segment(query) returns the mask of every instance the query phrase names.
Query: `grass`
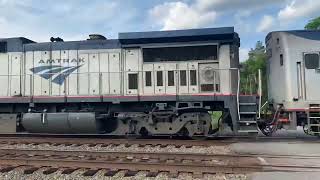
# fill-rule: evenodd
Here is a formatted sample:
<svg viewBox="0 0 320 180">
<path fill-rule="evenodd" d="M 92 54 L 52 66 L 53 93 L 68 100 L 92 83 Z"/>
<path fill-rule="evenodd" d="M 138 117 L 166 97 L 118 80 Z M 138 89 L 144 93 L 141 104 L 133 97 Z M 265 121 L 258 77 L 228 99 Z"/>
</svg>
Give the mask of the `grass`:
<svg viewBox="0 0 320 180">
<path fill-rule="evenodd" d="M 212 129 L 216 129 L 219 128 L 219 124 L 221 125 L 219 122 L 220 119 L 222 115 L 222 111 L 210 111 L 209 113 L 211 116 L 212 122 L 211 120 Z"/>
</svg>

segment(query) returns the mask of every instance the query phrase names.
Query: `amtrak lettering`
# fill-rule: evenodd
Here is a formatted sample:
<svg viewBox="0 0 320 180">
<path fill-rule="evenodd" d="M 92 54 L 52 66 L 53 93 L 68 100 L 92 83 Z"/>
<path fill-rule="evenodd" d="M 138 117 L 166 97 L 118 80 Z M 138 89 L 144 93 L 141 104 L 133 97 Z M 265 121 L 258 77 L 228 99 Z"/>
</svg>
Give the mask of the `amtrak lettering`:
<svg viewBox="0 0 320 180">
<path fill-rule="evenodd" d="M 48 64 L 63 63 L 85 63 L 85 62 L 84 58 L 75 59 L 75 58 L 73 59 L 55 59 L 41 60 L 43 59 L 39 60 L 39 62 L 37 63 L 42 64 Z"/>
<path fill-rule="evenodd" d="M 61 86 L 69 75 L 76 70 L 82 66 L 85 62 L 84 58 L 80 58 L 78 59 L 75 58 L 71 59 L 48 59 L 46 60 L 40 59 L 38 63 L 40 65 L 29 70 L 43 78 L 49 80 L 51 79 L 51 82 L 57 84 Z M 62 65 L 61 64 L 68 63 L 70 64 L 68 66 Z"/>
</svg>

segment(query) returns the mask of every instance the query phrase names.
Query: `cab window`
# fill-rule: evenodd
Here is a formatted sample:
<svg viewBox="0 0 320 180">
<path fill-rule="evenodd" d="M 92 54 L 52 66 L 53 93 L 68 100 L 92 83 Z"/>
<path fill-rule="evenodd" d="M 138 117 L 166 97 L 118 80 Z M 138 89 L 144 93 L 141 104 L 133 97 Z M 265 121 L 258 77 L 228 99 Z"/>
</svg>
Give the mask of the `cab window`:
<svg viewBox="0 0 320 180">
<path fill-rule="evenodd" d="M 318 69 L 319 67 L 319 54 L 313 53 L 311 54 L 305 54 L 305 58 L 304 56 L 305 61 L 305 65 L 306 69 Z"/>
<path fill-rule="evenodd" d="M 0 53 L 6 53 L 7 51 L 7 42 L 0 42 Z"/>
</svg>

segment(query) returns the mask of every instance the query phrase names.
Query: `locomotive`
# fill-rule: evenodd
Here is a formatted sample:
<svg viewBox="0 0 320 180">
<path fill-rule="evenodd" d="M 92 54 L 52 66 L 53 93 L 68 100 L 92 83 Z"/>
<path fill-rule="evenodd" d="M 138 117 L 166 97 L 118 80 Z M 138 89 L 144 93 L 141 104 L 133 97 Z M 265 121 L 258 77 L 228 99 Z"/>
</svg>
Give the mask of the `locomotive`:
<svg viewBox="0 0 320 180">
<path fill-rule="evenodd" d="M 316 104 L 317 94 L 311 84 L 316 81 L 319 63 L 319 56 L 316 57 L 316 49 L 296 52 L 306 40 L 316 47 L 315 36 L 319 37 L 319 32 L 298 31 L 286 32 L 273 32 L 268 35 L 266 40 L 268 59 L 268 79 L 269 101 L 262 106 L 261 99 L 261 82 L 258 94 L 241 94 L 240 87 L 239 51 L 240 39 L 233 27 L 224 27 L 220 28 L 210 28 L 181 30 L 119 33 L 118 39 L 108 39 L 101 35 L 93 34 L 86 40 L 65 42 L 60 38 L 51 38 L 51 42 L 38 43 L 22 37 L 0 39 L 0 119 L 0 133 L 21 133 L 90 134 L 132 135 L 150 136 L 157 135 L 177 135 L 193 137 L 207 137 L 220 131 L 212 125 L 211 111 L 223 112 L 218 122 L 229 125 L 234 134 L 257 134 L 259 128 L 265 135 L 271 135 L 277 128 L 304 126 L 306 131 L 319 132 L 319 116 L 304 108 L 316 110 L 320 106 Z M 261 111 L 266 105 L 273 113 L 271 118 L 266 118 Z M 298 59 L 298 53 L 307 60 Z M 297 77 L 297 84 L 291 78 Z M 291 60 L 293 57 L 297 62 Z"/>
<path fill-rule="evenodd" d="M 205 137 L 215 132 L 211 124 L 211 116 L 209 112 L 218 110 L 223 112 L 223 121 L 231 126 L 234 131 L 257 132 L 256 123 L 257 100 L 256 96 L 239 96 L 239 53 L 240 39 L 232 26 L 222 28 L 212 28 L 168 31 L 136 32 L 120 33 L 118 39 L 108 39 L 100 35 L 91 35 L 88 40 L 64 42 L 61 38 L 51 38 L 52 42 L 37 43 L 23 37 L 0 39 L 0 83 L 4 86 L 0 87 L 0 109 L 1 127 L 0 132 L 5 133 L 25 132 L 34 133 L 59 133 L 68 134 L 77 133 L 124 135 L 180 135 L 194 137 L 201 136 Z"/>
</svg>

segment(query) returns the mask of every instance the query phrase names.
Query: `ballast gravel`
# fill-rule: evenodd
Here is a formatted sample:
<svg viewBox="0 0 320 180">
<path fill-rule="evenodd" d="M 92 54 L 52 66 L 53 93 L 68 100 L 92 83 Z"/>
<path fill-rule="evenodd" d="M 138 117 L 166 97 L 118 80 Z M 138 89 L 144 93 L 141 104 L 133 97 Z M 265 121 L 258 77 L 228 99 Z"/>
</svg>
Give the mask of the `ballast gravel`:
<svg viewBox="0 0 320 180">
<path fill-rule="evenodd" d="M 165 153 L 169 152 L 176 153 L 192 153 L 221 154 L 229 154 L 232 152 L 229 146 L 209 146 L 207 147 L 203 146 L 199 146 L 185 147 L 187 146 L 176 147 L 171 145 L 164 147 L 160 147 L 160 145 L 156 146 L 152 146 L 148 145 L 140 147 L 137 144 L 127 147 L 123 144 L 116 146 L 112 145 L 104 146 L 98 145 L 91 147 L 90 145 L 86 144 L 79 146 L 74 145 L 68 146 L 62 145 L 56 146 L 49 144 L 40 144 L 36 145 L 30 144 L 18 144 L 12 145 L 4 144 L 0 144 L 0 148 L 5 149 L 24 149 L 53 150 L 57 150 L 64 151 L 62 150 L 75 151 L 104 151 L 119 152 L 123 151 L 128 152 L 148 152 L 161 153 L 161 152 Z"/>
<path fill-rule="evenodd" d="M 102 180 L 118 179 L 127 180 L 168 180 L 166 179 L 179 180 L 181 179 L 186 180 L 200 179 L 211 180 L 211 179 L 218 180 L 246 180 L 247 176 L 244 174 L 206 174 L 201 178 L 195 178 L 189 173 L 179 173 L 177 177 L 173 177 L 169 174 L 165 172 L 161 172 L 155 177 L 146 177 L 147 173 L 143 171 L 139 172 L 134 176 L 126 177 L 125 176 L 126 171 L 120 171 L 113 176 L 105 176 L 106 170 L 101 170 L 92 176 L 86 176 L 82 175 L 88 170 L 82 169 L 77 170 L 70 174 L 62 174 L 63 168 L 53 173 L 46 175 L 42 174 L 47 168 L 41 168 L 31 174 L 24 174 L 24 170 L 28 167 L 19 167 L 11 171 L 4 173 L 0 173 L 0 179 L 9 180 L 22 180 L 20 179 L 29 180 L 33 180 L 37 179 L 46 180 Z"/>
<path fill-rule="evenodd" d="M 223 154 L 228 154 L 232 153 L 232 152 L 229 146 L 196 146 L 188 147 L 184 146 L 178 147 L 170 145 L 165 147 L 157 146 L 149 146 L 151 145 L 141 146 L 137 145 L 137 144 L 127 147 L 123 144 L 115 146 L 113 145 L 104 146 L 100 145 L 92 146 L 90 144 L 76 145 L 71 145 L 67 146 L 62 144 L 57 146 L 50 144 L 16 144 L 12 145 L 8 144 L 0 144 L 0 149 L 11 149 L 34 150 L 47 150 L 70 151 L 99 151 L 122 152 L 144 152 L 165 153 L 169 152 L 176 153 L 190 153 Z M 125 171 L 120 171 L 111 177 L 105 176 L 106 170 L 99 170 L 95 175 L 91 176 L 86 176 L 82 175 L 88 170 L 82 169 L 77 170 L 70 174 L 62 174 L 63 169 L 59 169 L 59 170 L 53 173 L 46 175 L 42 172 L 46 170 L 46 168 L 42 168 L 38 170 L 31 174 L 24 174 L 24 169 L 27 167 L 18 167 L 13 170 L 8 172 L 0 173 L 0 179 L 21 180 L 19 179 L 30 180 L 38 179 L 47 180 L 56 180 L 60 179 L 73 180 L 87 180 L 92 179 L 96 180 L 105 179 L 122 179 L 126 180 L 137 179 L 148 179 L 152 180 L 173 179 L 182 179 L 191 180 L 195 179 L 192 174 L 184 173 L 179 173 L 177 177 L 173 177 L 169 174 L 165 172 L 161 172 L 155 177 L 146 177 L 147 173 L 142 171 L 137 173 L 135 176 L 125 177 Z M 200 179 L 235 180 L 243 180 L 247 179 L 247 176 L 243 174 L 206 174 Z"/>
</svg>

